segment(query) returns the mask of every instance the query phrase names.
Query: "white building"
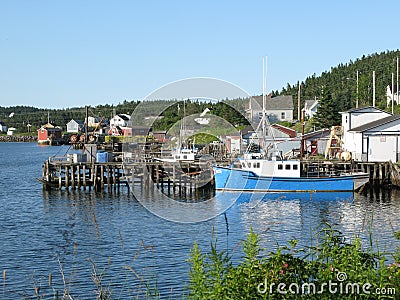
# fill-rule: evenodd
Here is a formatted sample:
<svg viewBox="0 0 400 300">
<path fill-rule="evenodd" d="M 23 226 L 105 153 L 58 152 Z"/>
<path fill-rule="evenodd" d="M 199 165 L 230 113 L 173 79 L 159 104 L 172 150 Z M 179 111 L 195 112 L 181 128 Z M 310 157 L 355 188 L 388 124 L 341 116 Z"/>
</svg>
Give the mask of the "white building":
<svg viewBox="0 0 400 300">
<path fill-rule="evenodd" d="M 313 117 L 317 111 L 319 106 L 319 101 L 317 100 L 305 100 L 304 112 L 305 116 L 305 117 L 309 119 Z"/>
<path fill-rule="evenodd" d="M 130 116 L 126 114 L 117 114 L 109 121 L 110 127 L 118 127 L 116 126 L 123 127 L 128 127 L 131 116 Z"/>
<path fill-rule="evenodd" d="M 15 134 L 13 133 L 17 130 L 15 129 L 17 128 L 12 127 L 8 128 L 7 133 L 7 135 L 11 136 Z"/>
<path fill-rule="evenodd" d="M 0 122 L 0 133 L 4 133 L 7 132 L 7 126 L 4 124 L 6 123 Z"/>
<path fill-rule="evenodd" d="M 88 127 L 94 127 L 98 126 L 100 121 L 101 121 L 101 118 L 99 117 L 95 117 L 89 116 L 87 119 L 88 123 Z"/>
<path fill-rule="evenodd" d="M 342 112 L 343 140 L 342 150 L 351 152 L 353 159 L 357 161 L 379 162 L 388 161 L 398 162 L 400 150 L 400 116 L 391 114 L 374 107 L 365 107 L 363 108 L 353 109 L 346 112 Z"/>
<path fill-rule="evenodd" d="M 80 132 L 84 130 L 84 125 L 81 121 L 72 119 L 66 124 L 68 134 L 69 133 L 76 133 Z"/>
<path fill-rule="evenodd" d="M 292 96 L 278 96 L 274 97 L 268 96 L 266 98 L 266 112 L 270 123 L 274 123 L 282 121 L 293 121 L 293 100 Z M 253 122 L 257 124 L 261 120 L 262 116 L 262 109 L 263 103 L 262 96 L 255 96 L 250 98 L 249 105 L 247 111 L 249 119 Z"/>
<path fill-rule="evenodd" d="M 399 104 L 399 96 L 397 92 L 397 86 L 395 85 L 392 93 L 391 88 L 388 84 L 386 93 L 387 101 L 387 107 L 391 106 L 391 103 L 394 99 L 394 104 L 397 105 Z"/>
</svg>

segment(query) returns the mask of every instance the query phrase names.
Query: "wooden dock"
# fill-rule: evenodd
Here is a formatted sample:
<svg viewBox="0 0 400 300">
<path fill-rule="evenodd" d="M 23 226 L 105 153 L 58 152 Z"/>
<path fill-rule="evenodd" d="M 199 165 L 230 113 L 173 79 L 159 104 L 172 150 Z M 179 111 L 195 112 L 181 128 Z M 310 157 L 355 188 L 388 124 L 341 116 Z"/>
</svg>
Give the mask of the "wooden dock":
<svg viewBox="0 0 400 300">
<path fill-rule="evenodd" d="M 131 162 L 127 163 L 117 162 L 107 162 L 103 163 L 91 162 L 81 162 L 55 161 L 47 160 L 42 167 L 42 179 L 37 178 L 43 185 L 44 189 L 85 189 L 98 191 L 119 189 L 122 185 L 134 190 L 136 184 L 148 189 L 154 185 L 172 192 L 189 189 L 197 189 L 207 185 L 214 185 L 212 166 L 207 162 L 177 163 L 153 162 Z"/>
</svg>

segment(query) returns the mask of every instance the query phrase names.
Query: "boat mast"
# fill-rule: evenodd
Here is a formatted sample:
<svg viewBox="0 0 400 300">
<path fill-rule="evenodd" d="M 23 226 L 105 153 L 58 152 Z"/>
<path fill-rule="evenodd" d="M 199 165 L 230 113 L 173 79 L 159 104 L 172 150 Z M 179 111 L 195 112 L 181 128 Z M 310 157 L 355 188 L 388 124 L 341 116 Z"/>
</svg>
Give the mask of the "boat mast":
<svg viewBox="0 0 400 300">
<path fill-rule="evenodd" d="M 263 88 L 262 103 L 262 121 L 261 119 L 262 125 L 262 136 L 263 134 L 262 141 L 262 148 L 264 148 L 266 143 L 266 129 L 267 131 L 266 124 L 266 87 L 267 67 L 267 57 L 266 57 L 264 58 L 263 59 L 263 83 L 262 90 Z"/>
</svg>

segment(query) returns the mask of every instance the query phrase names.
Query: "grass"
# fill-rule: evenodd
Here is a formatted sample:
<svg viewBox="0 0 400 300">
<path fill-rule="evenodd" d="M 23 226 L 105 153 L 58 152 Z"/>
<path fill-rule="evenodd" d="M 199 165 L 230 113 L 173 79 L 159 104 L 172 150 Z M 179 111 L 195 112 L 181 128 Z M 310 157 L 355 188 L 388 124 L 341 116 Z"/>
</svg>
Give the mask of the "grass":
<svg viewBox="0 0 400 300">
<path fill-rule="evenodd" d="M 287 246 L 279 247 L 275 252 L 271 252 L 265 257 L 260 256 L 261 249 L 258 235 L 251 230 L 243 244 L 243 259 L 235 266 L 225 251 L 217 251 L 217 242 L 213 241 L 209 252 L 203 253 L 195 242 L 188 262 L 191 264 L 189 290 L 189 299 L 399 299 L 400 287 L 400 248 L 388 255 L 392 263 L 388 263 L 387 254 L 373 252 L 371 248 L 362 250 L 360 238 L 356 238 L 350 243 L 346 242 L 342 234 L 327 224 L 323 224 L 315 237 L 314 246 L 303 249 L 297 249 L 297 240 L 290 240 Z M 395 237 L 400 240 L 400 232 L 395 232 Z"/>
</svg>

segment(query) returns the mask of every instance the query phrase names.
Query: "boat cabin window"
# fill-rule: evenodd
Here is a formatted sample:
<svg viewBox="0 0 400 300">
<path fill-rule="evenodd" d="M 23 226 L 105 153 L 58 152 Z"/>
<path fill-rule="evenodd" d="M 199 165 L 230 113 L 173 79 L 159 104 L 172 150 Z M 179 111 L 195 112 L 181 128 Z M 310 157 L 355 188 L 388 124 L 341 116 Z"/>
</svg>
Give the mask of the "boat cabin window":
<svg viewBox="0 0 400 300">
<path fill-rule="evenodd" d="M 253 168 L 260 168 L 260 163 L 258 162 L 256 163 L 255 161 L 253 164 Z"/>
<path fill-rule="evenodd" d="M 248 167 L 251 168 L 251 164 L 252 163 L 248 162 Z"/>
<path fill-rule="evenodd" d="M 285 169 L 288 170 L 292 169 L 291 168 L 291 165 L 287 164 L 286 166 L 285 164 Z"/>
<path fill-rule="evenodd" d="M 278 170 L 283 170 L 283 165 L 281 164 L 278 165 Z"/>
<path fill-rule="evenodd" d="M 184 154 L 183 159 L 187 159 L 187 155 L 185 155 Z"/>
<path fill-rule="evenodd" d="M 242 167 L 245 168 L 246 167 L 245 163 L 242 163 Z"/>
<path fill-rule="evenodd" d="M 293 170 L 298 170 L 298 165 L 296 164 L 293 165 Z"/>
</svg>

